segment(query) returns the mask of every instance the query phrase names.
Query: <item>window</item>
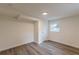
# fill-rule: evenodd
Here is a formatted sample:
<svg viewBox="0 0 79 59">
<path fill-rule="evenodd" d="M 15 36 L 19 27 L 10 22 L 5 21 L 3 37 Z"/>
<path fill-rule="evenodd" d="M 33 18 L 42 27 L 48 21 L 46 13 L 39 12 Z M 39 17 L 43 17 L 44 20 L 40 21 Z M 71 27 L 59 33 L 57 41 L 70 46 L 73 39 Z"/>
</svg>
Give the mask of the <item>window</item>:
<svg viewBox="0 0 79 59">
<path fill-rule="evenodd" d="M 59 24 L 50 24 L 50 31 L 56 32 L 60 32 Z"/>
</svg>

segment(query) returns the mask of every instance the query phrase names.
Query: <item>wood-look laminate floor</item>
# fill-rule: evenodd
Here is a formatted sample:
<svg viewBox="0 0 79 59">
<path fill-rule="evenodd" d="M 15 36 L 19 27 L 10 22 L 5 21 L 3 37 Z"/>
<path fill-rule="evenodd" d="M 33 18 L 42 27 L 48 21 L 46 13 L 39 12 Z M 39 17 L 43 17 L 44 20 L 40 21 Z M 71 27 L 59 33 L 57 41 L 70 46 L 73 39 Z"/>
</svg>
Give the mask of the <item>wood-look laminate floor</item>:
<svg viewBox="0 0 79 59">
<path fill-rule="evenodd" d="M 10 49 L 0 52 L 0 55 L 79 55 L 79 49 L 74 48 L 60 44 L 55 42 L 50 41 L 46 41 L 44 42 L 39 45 L 35 43 L 31 43 L 20 46 Z"/>
</svg>

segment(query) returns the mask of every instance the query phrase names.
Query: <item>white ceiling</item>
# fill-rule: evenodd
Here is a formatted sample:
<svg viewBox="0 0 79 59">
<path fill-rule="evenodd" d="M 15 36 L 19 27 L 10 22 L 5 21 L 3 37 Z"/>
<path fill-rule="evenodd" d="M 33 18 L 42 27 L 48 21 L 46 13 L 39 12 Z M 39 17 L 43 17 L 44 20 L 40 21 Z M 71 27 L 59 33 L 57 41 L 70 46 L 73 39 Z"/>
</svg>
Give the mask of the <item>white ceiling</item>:
<svg viewBox="0 0 79 59">
<path fill-rule="evenodd" d="M 72 3 L 71 4 L 65 3 L 24 3 L 26 4 L 22 3 L 23 4 L 18 3 L 20 4 L 0 4 L 0 15 L 5 15 L 15 17 L 19 15 L 23 15 L 21 14 L 28 16 L 40 19 L 51 20 L 65 17 L 69 16 L 73 16 L 74 15 L 79 14 L 79 4 L 74 3 L 76 4 Z M 48 15 L 45 16 L 41 14 L 44 12 L 48 12 Z"/>
</svg>

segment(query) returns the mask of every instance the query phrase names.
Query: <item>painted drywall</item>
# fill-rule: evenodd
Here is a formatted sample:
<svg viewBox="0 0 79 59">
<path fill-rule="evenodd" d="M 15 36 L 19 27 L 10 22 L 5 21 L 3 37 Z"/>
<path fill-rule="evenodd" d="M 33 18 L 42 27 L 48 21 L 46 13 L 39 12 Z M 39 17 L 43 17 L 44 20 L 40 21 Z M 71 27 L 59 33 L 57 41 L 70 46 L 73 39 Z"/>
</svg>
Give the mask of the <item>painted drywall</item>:
<svg viewBox="0 0 79 59">
<path fill-rule="evenodd" d="M 33 21 L 34 22 L 34 42 L 38 43 L 38 44 L 42 43 L 44 41 L 47 39 L 47 35 L 48 35 L 48 20 L 38 19 L 39 18 L 29 17 L 29 16 L 22 15 L 19 17 L 19 20 L 22 18 L 22 19 L 25 19 L 24 21 L 26 21 L 26 19 L 29 19 L 29 21 Z M 22 21 L 23 21 L 23 20 Z"/>
<path fill-rule="evenodd" d="M 48 21 L 46 20 L 39 20 L 38 24 L 39 28 L 38 30 L 39 34 L 38 37 L 39 43 L 41 43 L 46 40 L 47 40 L 48 32 Z"/>
<path fill-rule="evenodd" d="M 38 38 L 39 33 L 38 28 L 38 21 L 37 21 L 35 22 L 34 23 L 34 42 L 38 44 L 39 40 L 38 41 L 39 36 Z"/>
<path fill-rule="evenodd" d="M 48 35 L 49 39 L 47 40 L 51 40 L 54 41 L 68 45 L 79 48 L 79 15 L 71 17 L 70 17 L 57 20 L 52 21 L 54 20 L 49 21 L 49 27 L 50 25 L 51 24 L 58 23 L 60 28 L 60 32 L 51 32 L 50 30 L 50 26 L 49 29 L 49 37 Z"/>
<path fill-rule="evenodd" d="M 29 43 L 34 41 L 34 24 L 32 23 L 24 22 L 12 21 L 16 19 L 9 18 L 11 19 L 9 19 L 6 17 L 1 18 L 0 16 L 0 51 L 14 47 L 24 44 Z"/>
<path fill-rule="evenodd" d="M 47 39 L 48 29 L 48 21 L 47 20 L 39 19 L 32 17 L 22 15 L 22 16 L 19 17 L 19 21 L 22 17 L 22 19 L 25 19 L 24 21 L 27 19 L 29 19 L 29 21 L 33 21 L 34 23 L 34 42 L 38 43 L 39 44 L 46 40 Z M 23 20 L 22 20 L 22 21 L 23 21 Z"/>
<path fill-rule="evenodd" d="M 19 19 L 15 19 L 11 17 L 12 18 L 5 16 L 6 17 L 2 16 L 0 18 L 0 51 L 15 47 L 20 45 L 32 42 L 35 42 L 39 44 L 46 40 L 47 39 L 48 29 L 48 21 L 42 20 L 40 20 L 40 19 L 33 22 L 34 21 L 26 21 L 22 19 L 23 20 Z"/>
</svg>

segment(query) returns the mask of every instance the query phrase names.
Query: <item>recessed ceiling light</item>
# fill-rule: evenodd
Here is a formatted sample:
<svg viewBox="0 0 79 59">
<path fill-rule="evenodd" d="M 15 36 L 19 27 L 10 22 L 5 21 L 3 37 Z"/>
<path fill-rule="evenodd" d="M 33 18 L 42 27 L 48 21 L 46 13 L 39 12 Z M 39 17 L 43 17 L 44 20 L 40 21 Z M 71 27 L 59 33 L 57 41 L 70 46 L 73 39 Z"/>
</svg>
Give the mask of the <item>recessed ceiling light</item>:
<svg viewBox="0 0 79 59">
<path fill-rule="evenodd" d="M 48 13 L 47 12 L 43 12 L 42 15 L 47 15 Z"/>
</svg>

